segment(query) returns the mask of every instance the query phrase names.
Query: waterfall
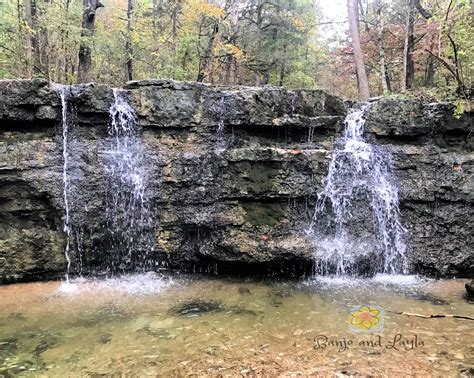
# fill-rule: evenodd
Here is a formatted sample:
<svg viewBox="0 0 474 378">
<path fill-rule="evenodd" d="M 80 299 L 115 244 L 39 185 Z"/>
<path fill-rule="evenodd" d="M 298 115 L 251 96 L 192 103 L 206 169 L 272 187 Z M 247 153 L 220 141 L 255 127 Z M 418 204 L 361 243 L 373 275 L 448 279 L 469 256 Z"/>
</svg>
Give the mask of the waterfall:
<svg viewBox="0 0 474 378">
<path fill-rule="evenodd" d="M 225 130 L 224 117 L 226 108 L 225 99 L 226 94 L 222 93 L 218 104 L 216 114 L 217 112 L 218 125 L 216 133 L 216 149 L 215 149 L 217 153 L 221 153 L 225 151 L 227 147 L 225 136 Z"/>
<path fill-rule="evenodd" d="M 219 104 L 218 119 L 217 138 L 219 142 L 223 142 L 222 141 L 224 137 L 224 122 L 223 115 L 225 107 L 225 98 L 223 95 L 220 99 Z"/>
<path fill-rule="evenodd" d="M 150 202 L 146 194 L 148 175 L 150 170 L 146 163 L 144 146 L 139 136 L 139 130 L 136 114 L 123 95 L 118 89 L 113 89 L 113 102 L 109 108 L 110 122 L 106 144 L 106 149 L 103 153 L 106 183 L 106 211 L 107 235 L 106 254 L 108 258 L 106 268 L 109 272 L 144 271 L 153 269 L 153 220 Z"/>
<path fill-rule="evenodd" d="M 71 236 L 71 231 L 69 211 L 69 188 L 68 165 L 68 116 L 67 118 L 68 110 L 68 97 L 70 90 L 68 86 L 58 85 L 56 87 L 60 95 L 62 108 L 62 144 L 63 166 L 62 179 L 63 177 L 63 191 L 64 213 L 64 217 L 63 230 L 66 235 L 65 257 L 67 264 L 67 268 L 65 277 L 67 282 L 69 282 L 69 277 L 71 265 L 71 259 L 69 254 L 70 250 Z"/>
<path fill-rule="evenodd" d="M 407 264 L 405 256 L 404 229 L 401 224 L 398 203 L 398 191 L 391 173 L 391 158 L 390 151 L 382 146 L 368 144 L 363 137 L 365 120 L 364 115 L 366 105 L 360 109 L 351 111 L 345 119 L 344 135 L 336 140 L 328 174 L 323 182 L 324 188 L 318 195 L 314 216 L 308 233 L 312 238 L 319 253 L 317 271 L 322 274 L 333 273 L 341 275 L 358 273 L 358 257 L 364 257 L 370 261 L 371 269 L 377 272 L 392 274 L 407 272 Z"/>
</svg>

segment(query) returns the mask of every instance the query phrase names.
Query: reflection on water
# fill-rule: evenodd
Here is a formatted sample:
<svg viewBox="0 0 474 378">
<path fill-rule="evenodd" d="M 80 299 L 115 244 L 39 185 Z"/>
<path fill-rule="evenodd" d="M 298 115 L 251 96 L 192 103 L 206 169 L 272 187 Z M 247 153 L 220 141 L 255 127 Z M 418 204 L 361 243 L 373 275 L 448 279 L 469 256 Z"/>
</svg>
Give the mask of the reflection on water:
<svg viewBox="0 0 474 378">
<path fill-rule="evenodd" d="M 446 376 L 469 375 L 474 367 L 474 332 L 471 321 L 448 318 L 426 319 L 395 314 L 396 311 L 424 314 L 454 314 L 474 316 L 473 306 L 464 299 L 464 280 L 430 281 L 413 278 L 401 285 L 385 277 L 378 277 L 372 281 L 328 279 L 299 282 L 260 282 L 217 279 L 213 280 L 193 277 L 166 279 L 148 274 L 105 280 L 76 281 L 67 285 L 55 282 L 11 285 L 0 287 L 0 375 L 82 376 L 87 375 L 159 375 L 171 376 L 191 374 L 200 375 L 283 375 L 340 373 L 344 374 L 403 375 L 413 374 Z M 378 306 L 384 311 L 384 328 L 379 334 L 351 333 L 347 321 L 350 309 L 361 305 Z"/>
</svg>

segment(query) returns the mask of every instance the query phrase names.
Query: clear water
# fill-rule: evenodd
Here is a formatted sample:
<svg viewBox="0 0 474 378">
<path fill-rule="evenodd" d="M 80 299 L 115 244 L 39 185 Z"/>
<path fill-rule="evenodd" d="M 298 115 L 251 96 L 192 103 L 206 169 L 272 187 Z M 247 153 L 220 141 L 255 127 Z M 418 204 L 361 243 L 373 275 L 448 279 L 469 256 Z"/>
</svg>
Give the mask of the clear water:
<svg viewBox="0 0 474 378">
<path fill-rule="evenodd" d="M 157 375 L 163 376 L 244 375 L 279 376 L 319 374 L 338 374 L 384 376 L 458 376 L 474 365 L 474 329 L 471 321 L 448 318 L 426 319 L 394 314 L 398 311 L 423 314 L 453 314 L 474 316 L 473 306 L 464 299 L 464 280 L 430 281 L 413 278 L 412 285 L 399 285 L 395 280 L 382 284 L 378 281 L 336 277 L 300 282 L 263 282 L 187 277 L 167 279 L 151 274 L 140 274 L 105 280 L 73 280 L 69 283 L 51 282 L 0 286 L 0 375 L 11 376 L 134 376 Z M 381 306 L 385 314 L 383 330 L 377 334 L 355 334 L 348 330 L 348 313 L 351 307 L 365 304 Z M 340 343 L 317 349 L 316 339 L 323 337 Z M 381 336 L 381 346 L 359 345 L 360 341 L 377 341 Z M 398 335 L 402 335 L 395 348 L 387 348 Z M 345 350 L 344 341 L 353 341 Z"/>
<path fill-rule="evenodd" d="M 105 142 L 108 148 L 102 152 L 106 181 L 106 211 L 108 247 L 105 269 L 112 272 L 122 272 L 131 271 L 138 272 L 152 269 L 155 263 L 153 256 L 153 232 L 154 222 L 150 199 L 147 195 L 147 184 L 151 169 L 147 162 L 145 149 L 139 134 L 139 129 L 136 114 L 123 95 L 118 89 L 113 89 L 114 100 L 109 110 L 110 115 L 109 136 Z"/>
<path fill-rule="evenodd" d="M 354 110 L 346 117 L 344 135 L 336 141 L 323 190 L 319 193 L 314 216 L 308 234 L 313 238 L 318 254 L 318 273 L 344 275 L 358 273 L 357 257 L 372 254 L 370 265 L 376 271 L 391 274 L 407 273 L 407 264 L 405 256 L 404 228 L 401 224 L 398 203 L 398 190 L 391 171 L 391 155 L 387 148 L 370 144 L 365 141 L 363 136 L 365 120 L 365 107 L 359 110 Z"/>
</svg>

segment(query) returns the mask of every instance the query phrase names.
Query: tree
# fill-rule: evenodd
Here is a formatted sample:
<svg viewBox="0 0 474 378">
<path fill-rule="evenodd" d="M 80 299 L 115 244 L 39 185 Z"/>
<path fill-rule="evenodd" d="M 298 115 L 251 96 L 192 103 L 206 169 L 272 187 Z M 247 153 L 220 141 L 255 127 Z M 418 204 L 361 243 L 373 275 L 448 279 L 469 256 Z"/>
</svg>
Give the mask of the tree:
<svg viewBox="0 0 474 378">
<path fill-rule="evenodd" d="M 133 5 L 133 0 L 127 0 L 127 33 L 125 49 L 126 56 L 127 78 L 129 81 L 133 80 L 133 61 L 132 38 L 132 29 L 131 25 L 132 21 Z"/>
<path fill-rule="evenodd" d="M 327 0 L 109 0 L 111 5 L 96 13 L 102 5 L 99 0 L 65 1 L 37 0 L 0 0 L 0 76 L 28 78 L 39 75 L 61 83 L 96 81 L 119 87 L 127 80 L 153 77 L 203 81 L 219 85 L 283 85 L 292 88 L 323 88 L 335 94 L 351 98 L 368 98 L 367 86 L 372 94 L 382 94 L 387 90 L 395 92 L 418 83 L 429 87 L 430 96 L 436 96 L 440 99 L 469 96 L 473 87 L 474 52 L 472 0 L 436 0 L 436 8 L 432 0 L 355 0 L 351 2 L 351 25 L 352 40 L 340 32 L 327 37 L 326 29 L 345 20 L 325 22 L 321 19 Z M 411 43 L 405 49 L 407 22 L 411 20 L 409 31 Z M 401 74 L 405 66 L 412 69 L 410 74 Z"/>
<path fill-rule="evenodd" d="M 370 95 L 368 83 L 367 75 L 364 62 L 364 59 L 361 47 L 359 33 L 359 29 L 357 19 L 358 19 L 357 15 L 358 13 L 357 8 L 357 0 L 347 0 L 348 16 L 349 22 L 349 26 L 352 43 L 353 53 L 357 71 L 358 83 L 359 96 L 361 100 L 365 101 L 369 99 Z"/>
<path fill-rule="evenodd" d="M 30 30 L 30 44 L 31 48 L 32 60 L 33 75 L 36 76 L 40 75 L 42 72 L 41 65 L 40 52 L 40 48 L 38 36 L 39 32 L 38 21 L 38 8 L 36 0 L 29 0 L 28 5 L 27 12 L 28 26 Z"/>
<path fill-rule="evenodd" d="M 445 70 L 448 74 L 446 80 L 454 78 L 456 85 L 456 94 L 463 98 L 468 98 L 472 89 L 472 78 L 474 69 L 473 56 L 474 43 L 472 38 L 473 30 L 473 25 L 472 21 L 473 17 L 471 5 L 468 0 L 464 1 L 460 1 L 455 4 L 453 0 L 449 0 L 445 9 L 441 13 L 433 15 L 429 13 L 440 24 L 438 38 L 438 43 L 440 47 L 444 38 L 446 45 L 444 53 L 440 48 L 437 54 L 432 50 L 432 46 L 424 51 L 429 54 L 429 57 L 439 63 Z"/>
<path fill-rule="evenodd" d="M 420 14 L 426 19 L 428 19 L 432 17 L 432 14 L 421 5 L 420 0 L 414 0 L 414 5 Z"/>
<path fill-rule="evenodd" d="M 379 53 L 380 67 L 380 79 L 382 87 L 383 93 L 391 91 L 390 81 L 388 75 L 385 60 L 384 34 L 384 26 L 382 14 L 383 4 L 383 0 L 374 0 L 375 11 L 377 18 L 376 24 L 378 37 L 377 41 Z"/>
<path fill-rule="evenodd" d="M 230 22 L 230 27 L 228 33 L 227 40 L 228 46 L 236 46 L 238 37 L 241 32 L 239 26 L 239 8 L 240 2 L 237 0 L 226 0 L 225 5 L 226 12 L 229 16 Z M 226 55 L 225 60 L 226 68 L 224 72 L 223 82 L 228 85 L 232 84 L 236 84 L 238 75 L 238 64 L 236 54 L 231 51 Z"/>
<path fill-rule="evenodd" d="M 403 62 L 403 74 L 401 88 L 402 90 L 411 89 L 414 84 L 414 66 L 413 53 L 415 45 L 414 38 L 414 0 L 406 0 L 406 22 L 404 43 Z"/>
<path fill-rule="evenodd" d="M 77 81 L 80 83 L 91 81 L 92 59 L 91 48 L 91 40 L 94 33 L 94 27 L 96 12 L 98 8 L 103 7 L 103 4 L 98 0 L 83 0 L 83 7 L 82 30 L 81 34 L 82 40 L 79 49 L 79 54 L 78 77 Z"/>
</svg>

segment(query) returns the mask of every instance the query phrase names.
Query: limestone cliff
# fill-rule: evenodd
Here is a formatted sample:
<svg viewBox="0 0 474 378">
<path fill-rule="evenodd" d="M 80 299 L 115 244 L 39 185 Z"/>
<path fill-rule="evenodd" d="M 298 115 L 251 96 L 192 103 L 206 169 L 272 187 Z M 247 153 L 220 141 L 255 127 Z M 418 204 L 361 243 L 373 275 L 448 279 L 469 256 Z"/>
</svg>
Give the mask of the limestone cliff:
<svg viewBox="0 0 474 378">
<path fill-rule="evenodd" d="M 292 91 L 276 87 L 251 88 L 247 87 L 217 88 L 197 83 L 147 80 L 129 83 L 125 89 L 130 102 L 138 114 L 146 151 L 149 180 L 148 188 L 155 216 L 155 252 L 166 267 L 189 270 L 299 274 L 310 271 L 318 250 L 304 234 L 312 217 L 315 197 L 327 172 L 334 140 L 340 132 L 347 107 L 343 101 L 322 91 Z M 382 99 L 372 104 L 368 112 L 367 135 L 372 142 L 387 144 L 391 149 L 400 192 L 402 219 L 407 230 L 408 256 L 412 270 L 432 275 L 470 275 L 474 271 L 472 214 L 474 161 L 471 114 L 455 119 L 450 103 L 424 104 L 418 101 Z M 57 92 L 44 81 L 0 81 L 0 278 L 2 282 L 48 277 L 63 273 L 65 268 L 63 223 L 61 102 Z M 108 110 L 113 97 L 110 88 L 103 86 L 73 86 L 68 111 L 73 120 L 69 145 L 74 268 L 85 273 L 103 271 L 102 257 L 108 252 L 105 235 L 104 176 L 101 154 L 109 120 Z M 223 126 L 223 137 L 217 134 L 218 125 Z"/>
</svg>

